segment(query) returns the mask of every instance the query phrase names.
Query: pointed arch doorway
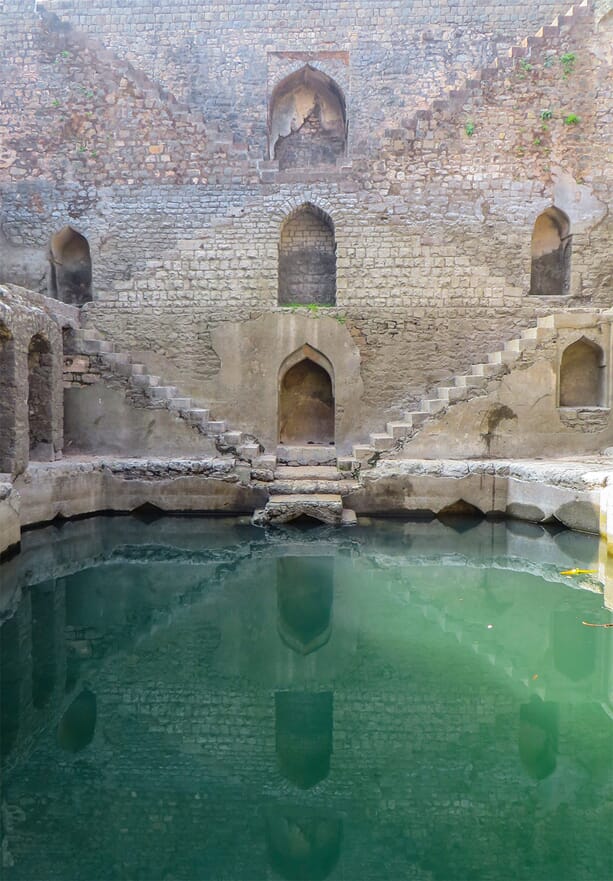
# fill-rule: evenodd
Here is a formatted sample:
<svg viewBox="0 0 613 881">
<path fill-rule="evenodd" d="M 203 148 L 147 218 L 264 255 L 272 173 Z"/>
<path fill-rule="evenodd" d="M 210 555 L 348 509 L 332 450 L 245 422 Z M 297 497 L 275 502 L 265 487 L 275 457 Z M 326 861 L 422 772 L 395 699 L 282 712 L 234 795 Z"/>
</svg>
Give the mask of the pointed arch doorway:
<svg viewBox="0 0 613 881">
<path fill-rule="evenodd" d="M 287 358 L 282 366 L 279 375 L 279 443 L 290 445 L 333 445 L 335 441 L 335 409 L 332 365 L 322 354 L 308 345 L 305 345 Z"/>
</svg>

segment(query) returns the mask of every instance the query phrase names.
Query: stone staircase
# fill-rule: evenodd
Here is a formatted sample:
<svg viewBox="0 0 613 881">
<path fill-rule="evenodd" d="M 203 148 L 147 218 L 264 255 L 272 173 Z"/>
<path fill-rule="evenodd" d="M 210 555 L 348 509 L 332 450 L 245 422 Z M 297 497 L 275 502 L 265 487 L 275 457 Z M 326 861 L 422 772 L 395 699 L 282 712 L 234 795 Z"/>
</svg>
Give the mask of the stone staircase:
<svg viewBox="0 0 613 881">
<path fill-rule="evenodd" d="M 509 70 L 513 68 L 523 60 L 530 58 L 534 60 L 539 53 L 548 48 L 578 21 L 584 19 L 590 12 L 591 5 L 590 0 L 580 0 L 582 2 L 572 5 L 565 14 L 556 15 L 550 25 L 541 27 L 536 33 L 523 39 L 519 44 L 511 46 L 505 53 L 494 60 L 492 64 L 472 73 L 459 88 L 449 86 L 440 97 L 432 101 L 430 107 L 419 109 L 408 119 L 402 123 L 402 129 L 392 129 L 386 151 L 392 154 L 398 152 L 404 154 L 409 143 L 425 138 L 427 133 L 436 125 L 436 121 L 446 117 L 461 109 L 470 98 L 483 96 L 484 88 L 499 78 L 508 75 Z"/>
<path fill-rule="evenodd" d="M 266 477 L 268 484 L 269 499 L 264 509 L 254 512 L 253 523 L 262 526 L 289 522 L 300 517 L 307 517 L 331 525 L 356 525 L 357 519 L 354 511 L 344 508 L 342 497 L 360 487 L 359 481 L 346 466 L 348 460 L 337 460 L 334 448 L 325 447 L 329 458 L 332 451 L 334 456 L 332 465 L 297 465 L 277 464 L 277 456 L 262 456 L 251 473 L 255 479 Z"/>
<path fill-rule="evenodd" d="M 553 341 L 560 329 L 572 329 L 592 327 L 598 322 L 601 313 L 593 311 L 558 313 L 538 318 L 535 326 L 525 329 L 519 337 L 507 341 L 503 348 L 488 354 L 486 361 L 472 365 L 467 372 L 450 379 L 447 384 L 436 386 L 430 395 L 423 398 L 416 409 L 406 412 L 401 420 L 386 423 L 386 432 L 370 434 L 369 443 L 353 446 L 353 457 L 362 467 L 374 465 L 383 454 L 401 449 L 407 441 L 414 437 L 423 425 L 452 406 L 492 391 L 494 386 L 518 361 L 526 362 L 526 353 L 533 353 L 544 343 Z"/>
<path fill-rule="evenodd" d="M 119 351 L 115 343 L 106 339 L 94 328 L 84 328 L 76 331 L 72 345 L 76 354 L 96 357 L 104 368 L 126 381 L 128 386 L 138 395 L 144 406 L 151 409 L 167 409 L 177 418 L 183 420 L 189 427 L 203 435 L 213 439 L 219 452 L 232 454 L 243 460 L 250 462 L 260 454 L 262 448 L 256 438 L 228 427 L 225 421 L 212 419 L 210 410 L 199 406 L 189 397 L 181 395 L 177 387 L 166 383 L 161 377 L 148 372 L 145 364 L 134 362 L 129 352 Z"/>
</svg>

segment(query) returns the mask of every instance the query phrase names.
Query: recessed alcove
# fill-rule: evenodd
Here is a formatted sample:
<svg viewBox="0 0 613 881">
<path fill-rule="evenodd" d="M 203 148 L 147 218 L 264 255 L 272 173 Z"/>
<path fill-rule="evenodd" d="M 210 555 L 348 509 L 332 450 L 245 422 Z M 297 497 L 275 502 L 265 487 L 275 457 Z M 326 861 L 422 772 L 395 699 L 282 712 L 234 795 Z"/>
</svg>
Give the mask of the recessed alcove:
<svg viewBox="0 0 613 881">
<path fill-rule="evenodd" d="M 36 334 L 30 341 L 28 352 L 28 407 L 30 459 L 48 461 L 52 456 L 52 355 L 49 342 L 42 334 Z"/>
<path fill-rule="evenodd" d="M 86 238 L 71 227 L 67 226 L 51 238 L 50 255 L 49 296 L 71 305 L 80 306 L 92 300 L 92 265 L 89 245 Z"/>
<path fill-rule="evenodd" d="M 346 116 L 344 94 L 332 78 L 307 64 L 281 81 L 274 89 L 270 100 L 269 130 L 270 156 L 278 161 L 280 170 L 328 166 L 334 166 L 338 158 L 344 155 L 346 147 Z"/>
<path fill-rule="evenodd" d="M 562 354 L 560 365 L 559 406 L 565 408 L 590 407 L 602 408 L 606 406 L 605 401 L 605 361 L 603 349 L 596 343 L 582 336 L 581 338 L 567 347 Z"/>
<path fill-rule="evenodd" d="M 304 356 L 296 362 L 291 362 L 281 372 L 279 387 L 279 441 L 283 444 L 334 444 L 335 417 L 334 390 L 330 372 L 324 365 L 326 359 L 305 345 Z"/>
<path fill-rule="evenodd" d="M 13 336 L 9 329 L 4 323 L 0 321 L 0 472 L 11 472 L 15 453 L 15 408 L 16 400 L 15 377 L 15 349 Z"/>
<path fill-rule="evenodd" d="M 334 305 L 336 301 L 336 250 L 334 224 L 328 214 L 313 204 L 305 203 L 288 216 L 282 226 L 278 249 L 278 305 L 312 304 L 323 305 Z"/>
<path fill-rule="evenodd" d="M 539 215 L 534 226 L 531 244 L 531 269 L 530 294 L 540 296 L 559 296 L 568 295 L 570 291 L 570 269 L 572 237 L 570 233 L 570 221 L 566 214 L 552 206 Z"/>
</svg>

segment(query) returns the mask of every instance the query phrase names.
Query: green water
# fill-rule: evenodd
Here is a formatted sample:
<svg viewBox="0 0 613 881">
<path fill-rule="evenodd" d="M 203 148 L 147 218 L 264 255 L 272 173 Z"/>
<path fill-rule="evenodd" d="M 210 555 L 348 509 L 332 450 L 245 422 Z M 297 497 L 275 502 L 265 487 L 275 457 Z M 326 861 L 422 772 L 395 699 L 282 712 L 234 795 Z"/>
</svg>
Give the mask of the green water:
<svg viewBox="0 0 613 881">
<path fill-rule="evenodd" d="M 595 538 L 522 524 L 373 522 L 357 529 L 299 528 L 264 531 L 235 520 L 165 518 L 149 523 L 120 517 L 91 519 L 27 533 L 21 553 L 0 568 L 2 675 L 2 879 L 81 881 L 116 879 L 360 879 L 610 881 L 613 877 L 613 629 L 582 625 L 611 622 L 597 574 L 562 578 L 560 569 L 593 568 L 599 552 Z"/>
</svg>

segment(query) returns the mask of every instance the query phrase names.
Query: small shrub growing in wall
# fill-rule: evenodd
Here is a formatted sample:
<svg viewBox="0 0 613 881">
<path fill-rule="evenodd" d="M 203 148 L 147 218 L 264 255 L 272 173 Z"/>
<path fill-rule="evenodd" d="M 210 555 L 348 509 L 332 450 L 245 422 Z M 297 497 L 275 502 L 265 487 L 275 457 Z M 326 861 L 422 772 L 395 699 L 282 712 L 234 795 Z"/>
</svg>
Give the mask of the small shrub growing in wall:
<svg viewBox="0 0 613 881">
<path fill-rule="evenodd" d="M 569 113 L 563 118 L 564 125 L 569 126 L 573 126 L 577 125 L 581 122 L 580 117 L 573 113 Z"/>
<path fill-rule="evenodd" d="M 574 70 L 575 60 L 576 62 L 576 57 L 574 53 L 570 52 L 563 54 L 560 58 L 560 62 L 562 66 L 563 72 L 563 78 L 567 80 Z"/>
<path fill-rule="evenodd" d="M 470 137 L 474 134 L 475 130 L 475 126 L 474 122 L 470 121 L 468 121 L 465 125 L 465 131 L 466 135 Z"/>
</svg>

